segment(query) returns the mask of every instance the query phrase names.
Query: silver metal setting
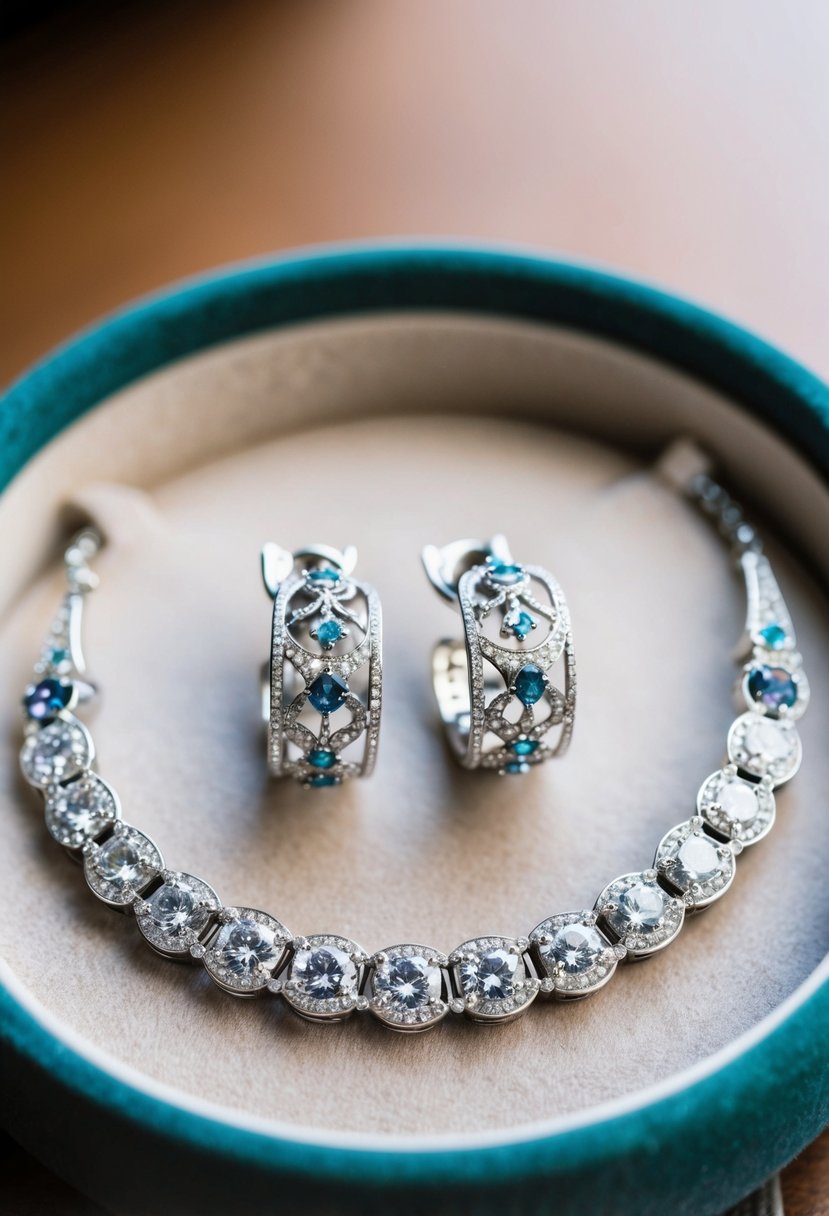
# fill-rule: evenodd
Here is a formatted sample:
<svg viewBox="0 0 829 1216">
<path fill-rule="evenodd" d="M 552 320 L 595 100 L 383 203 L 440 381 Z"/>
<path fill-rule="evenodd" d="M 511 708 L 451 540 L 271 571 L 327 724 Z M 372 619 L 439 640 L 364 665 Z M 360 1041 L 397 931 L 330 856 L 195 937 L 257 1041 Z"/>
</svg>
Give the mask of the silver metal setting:
<svg viewBox="0 0 829 1216">
<path fill-rule="evenodd" d="M 358 556 L 353 546 L 341 551 L 320 544 L 293 554 L 271 543 L 263 548 L 262 565 L 264 583 L 273 600 L 271 658 L 263 673 L 263 715 L 268 724 L 268 765 L 273 776 L 294 778 L 310 789 L 336 785 L 346 778 L 370 775 L 376 762 L 382 698 L 381 607 L 376 590 L 350 577 Z"/>
<path fill-rule="evenodd" d="M 522 774 L 548 759 L 562 755 L 571 742 L 576 700 L 575 662 L 569 613 L 563 591 L 554 577 L 542 567 L 515 563 L 503 535 L 489 541 L 461 540 L 442 547 L 427 546 L 421 554 L 425 571 L 440 596 L 460 608 L 464 639 L 439 641 L 433 653 L 433 683 L 440 713 L 453 752 L 463 767 L 493 769 L 504 775 Z M 557 663 L 562 668 L 561 689 L 552 681 Z"/>
<path fill-rule="evenodd" d="M 671 944 L 689 913 L 705 907 L 728 890 L 741 849 L 769 834 L 775 818 L 774 788 L 795 775 L 802 755 L 794 715 L 756 702 L 733 723 L 728 735 L 728 762 L 705 779 L 696 798 L 696 815 L 671 829 L 659 844 L 653 868 L 621 876 L 606 886 L 591 911 L 550 915 L 525 938 L 492 936 L 470 939 L 447 956 L 429 947 L 407 944 L 388 948 L 370 957 L 350 939 L 332 933 L 293 939 L 271 914 L 248 908 L 223 908 L 211 886 L 187 873 L 165 870 L 161 852 L 149 837 L 121 819 L 116 793 L 96 773 L 93 739 L 74 714 L 97 690 L 84 680 L 81 623 L 85 599 L 98 580 L 88 566 L 101 540 L 86 529 L 65 554 L 68 591 L 35 667 L 35 683 L 24 698 L 25 735 L 20 764 L 25 777 L 44 798 L 48 831 L 71 853 L 82 856 L 87 885 L 100 901 L 134 917 L 148 944 L 162 956 L 199 962 L 225 992 L 248 997 L 260 992 L 285 1000 L 301 1017 L 331 1022 L 368 1009 L 389 1028 L 410 1033 L 433 1027 L 451 1011 L 475 1022 L 505 1022 L 530 1006 L 538 992 L 567 1000 L 588 995 L 607 984 L 622 961 L 643 958 Z M 699 468 L 701 458 L 688 450 L 665 457 L 663 472 L 713 520 L 731 548 L 745 582 L 748 607 L 746 629 L 738 659 L 797 671 L 800 708 L 805 679 L 790 616 L 756 534 L 732 499 Z M 517 568 L 514 581 L 486 582 L 487 556 L 514 566 L 502 537 L 483 547 L 465 541 L 423 554 L 428 573 L 441 595 L 454 604 L 463 599 L 474 654 L 514 684 L 513 668 L 497 653 L 494 667 L 478 634 L 500 648 L 500 636 L 491 638 L 493 621 L 509 629 L 510 589 L 528 585 L 534 601 L 534 567 Z M 270 545 L 263 555 L 263 577 L 280 606 L 283 642 L 290 628 L 318 629 L 326 604 L 350 630 L 354 600 L 347 589 L 357 552 L 316 547 L 297 556 Z M 368 614 L 351 650 L 302 647 L 315 663 L 350 662 L 369 636 L 378 642 L 368 661 L 379 680 L 379 631 L 372 633 L 370 595 Z M 559 644 L 567 609 L 548 583 L 550 614 L 533 625 L 511 619 L 543 646 L 551 633 Z M 464 697 L 469 705 L 471 659 L 446 675 L 445 720 L 454 727 Z M 304 569 L 330 568 L 328 599 L 287 589 L 301 587 Z M 489 704 L 482 709 L 481 726 L 516 726 L 506 712 Z M 296 653 L 284 662 L 308 687 L 309 661 Z M 541 701 L 553 710 L 559 703 L 545 669 Z M 366 712 L 367 752 L 371 752 L 371 704 L 379 714 L 379 684 Z M 522 599 L 518 611 L 537 612 L 529 599 Z M 567 668 L 568 625 L 560 657 Z M 492 732 L 501 744 L 522 739 Z M 506 654 L 522 653 L 517 642 Z"/>
</svg>

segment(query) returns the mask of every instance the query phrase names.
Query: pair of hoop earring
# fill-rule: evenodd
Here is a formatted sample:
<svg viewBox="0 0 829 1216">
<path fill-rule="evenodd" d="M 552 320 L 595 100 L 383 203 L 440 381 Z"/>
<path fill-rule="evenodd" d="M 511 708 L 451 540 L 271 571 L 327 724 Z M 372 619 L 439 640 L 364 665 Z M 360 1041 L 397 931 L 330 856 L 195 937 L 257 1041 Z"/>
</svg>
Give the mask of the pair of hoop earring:
<svg viewBox="0 0 829 1216">
<path fill-rule="evenodd" d="M 441 548 L 427 546 L 421 555 L 425 571 L 435 590 L 461 614 L 463 638 L 438 641 L 433 654 L 433 689 L 452 753 L 463 767 L 516 775 L 564 753 L 572 735 L 576 698 L 575 664 L 568 604 L 556 579 L 543 567 L 516 563 L 503 535 L 486 542 L 460 539 Z M 293 553 L 269 543 L 262 550 L 262 575 L 273 604 L 270 660 L 263 668 L 263 717 L 268 725 L 268 765 L 273 776 L 293 778 L 309 788 L 328 787 L 371 774 L 377 758 L 382 702 L 382 632 L 380 599 L 374 587 L 353 577 L 358 550 L 315 545 Z"/>
</svg>

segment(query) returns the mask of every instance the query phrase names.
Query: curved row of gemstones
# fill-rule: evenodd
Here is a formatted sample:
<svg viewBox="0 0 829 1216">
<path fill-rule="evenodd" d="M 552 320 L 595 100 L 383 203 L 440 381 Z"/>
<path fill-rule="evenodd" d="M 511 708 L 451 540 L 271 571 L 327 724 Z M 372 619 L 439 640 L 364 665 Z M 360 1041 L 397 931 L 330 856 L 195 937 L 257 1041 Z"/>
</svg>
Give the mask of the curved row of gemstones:
<svg viewBox="0 0 829 1216">
<path fill-rule="evenodd" d="M 697 815 L 671 829 L 659 844 L 652 868 L 619 877 L 605 887 L 592 910 L 554 916 L 540 923 L 526 939 L 486 936 L 465 942 L 449 955 L 423 945 L 401 944 L 368 955 L 354 941 L 330 933 L 296 938 L 276 918 L 254 908 L 224 907 L 208 883 L 192 875 L 167 869 L 155 842 L 121 818 L 117 795 L 92 769 L 95 753 L 91 733 L 66 709 L 55 704 L 50 722 L 32 721 L 20 755 L 24 777 L 44 794 L 47 829 L 60 844 L 82 856 L 87 884 L 100 900 L 117 909 L 134 911 L 139 930 L 151 947 L 167 958 L 200 960 L 216 983 L 229 993 L 248 997 L 261 992 L 280 993 L 297 1013 L 314 1020 L 340 1020 L 353 1011 L 367 1009 L 388 1026 L 405 1032 L 427 1029 L 452 1010 L 479 1022 L 501 1022 L 519 1015 L 541 992 L 565 999 L 586 996 L 608 983 L 620 960 L 644 958 L 667 946 L 678 935 L 687 913 L 709 906 L 733 882 L 736 854 L 771 830 L 775 814 L 774 787 L 792 776 L 800 761 L 800 743 L 794 723 L 749 711 L 736 720 L 729 733 L 729 765 L 708 777 L 698 793 Z"/>
</svg>

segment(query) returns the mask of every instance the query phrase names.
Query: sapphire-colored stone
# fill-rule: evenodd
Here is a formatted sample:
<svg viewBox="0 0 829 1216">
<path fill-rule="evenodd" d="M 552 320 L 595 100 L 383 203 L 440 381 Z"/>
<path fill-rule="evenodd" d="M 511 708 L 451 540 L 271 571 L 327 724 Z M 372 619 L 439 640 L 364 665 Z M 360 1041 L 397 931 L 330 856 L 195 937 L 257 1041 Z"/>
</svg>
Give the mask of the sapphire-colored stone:
<svg viewBox="0 0 829 1216">
<path fill-rule="evenodd" d="M 308 755 L 308 761 L 311 766 L 324 770 L 329 769 L 335 765 L 336 761 L 336 755 L 333 751 L 325 749 L 313 749 Z"/>
<path fill-rule="evenodd" d="M 544 696 L 545 690 L 544 672 L 536 664 L 527 664 L 520 670 L 515 679 L 514 686 L 515 693 L 525 706 L 530 706 L 538 702 Z"/>
<path fill-rule="evenodd" d="M 321 567 L 312 569 L 308 573 L 308 577 L 310 581 L 317 583 L 322 583 L 326 582 L 335 583 L 340 580 L 340 575 L 338 571 L 330 567 Z"/>
<path fill-rule="evenodd" d="M 760 631 L 759 634 L 767 648 L 774 650 L 781 650 L 785 645 L 787 640 L 787 636 L 786 632 L 780 624 L 772 622 Z"/>
<path fill-rule="evenodd" d="M 487 572 L 490 579 L 495 582 L 506 586 L 513 585 L 521 581 L 524 576 L 524 569 L 520 564 L 503 562 L 498 560 L 489 560 L 487 568 Z"/>
<path fill-rule="evenodd" d="M 71 682 L 62 681 L 52 678 L 46 678 L 28 690 L 23 699 L 24 710 L 30 719 L 42 722 L 50 722 L 69 704 L 73 691 Z"/>
<path fill-rule="evenodd" d="M 535 624 L 534 618 L 527 612 L 521 611 L 516 620 L 511 623 L 509 627 L 517 638 L 522 642 L 532 630 Z"/>
<path fill-rule="evenodd" d="M 325 620 L 320 623 L 316 630 L 316 636 L 318 641 L 325 645 L 331 645 L 338 641 L 342 635 L 342 629 L 339 623 L 335 619 L 331 618 Z"/>
<path fill-rule="evenodd" d="M 313 707 L 321 714 L 326 715 L 333 713 L 343 705 L 349 692 L 348 684 L 336 674 L 329 672 L 323 672 L 314 679 L 308 690 L 308 698 Z"/>
<path fill-rule="evenodd" d="M 797 686 L 789 671 L 784 668 L 762 665 L 751 670 L 748 679 L 748 691 L 752 699 L 772 711 L 778 711 L 782 708 L 789 708 L 794 705 L 797 699 Z"/>
<path fill-rule="evenodd" d="M 527 739 L 520 739 L 515 741 L 510 745 L 510 749 L 515 755 L 525 757 L 533 754 L 538 750 L 539 742 Z"/>
<path fill-rule="evenodd" d="M 331 774 L 323 773 L 319 773 L 311 776 L 308 783 L 311 787 L 316 788 L 329 787 L 338 784 L 339 778 Z"/>
<path fill-rule="evenodd" d="M 518 775 L 528 772 L 530 766 L 526 763 L 518 760 L 514 760 L 506 763 L 503 770 L 510 775 Z"/>
</svg>

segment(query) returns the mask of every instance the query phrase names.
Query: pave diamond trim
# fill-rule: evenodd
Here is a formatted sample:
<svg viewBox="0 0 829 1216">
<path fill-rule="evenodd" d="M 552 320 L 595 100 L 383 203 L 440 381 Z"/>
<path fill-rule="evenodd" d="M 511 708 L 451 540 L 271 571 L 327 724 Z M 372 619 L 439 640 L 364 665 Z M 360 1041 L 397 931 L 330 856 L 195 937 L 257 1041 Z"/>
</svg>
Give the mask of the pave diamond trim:
<svg viewBox="0 0 829 1216">
<path fill-rule="evenodd" d="M 115 792 L 99 777 L 89 771 L 68 783 L 49 787 L 45 792 L 45 820 L 48 831 L 59 844 L 71 849 L 77 849 L 99 836 L 120 817 L 120 810 Z"/>
<path fill-rule="evenodd" d="M 758 782 L 749 781 L 738 775 L 736 766 L 730 765 L 709 776 L 701 786 L 697 799 L 698 814 L 718 833 L 745 846 L 755 843 L 768 834 L 775 822 L 775 801 L 771 779 L 767 777 Z"/>
<path fill-rule="evenodd" d="M 30 784 L 41 789 L 72 778 L 82 771 L 89 768 L 94 758 L 94 743 L 87 728 L 70 714 L 65 713 L 43 727 L 30 729 L 25 738 L 20 754 L 20 764 L 23 775 Z"/>
<path fill-rule="evenodd" d="M 530 934 L 532 956 L 540 974 L 545 975 L 549 983 L 544 989 L 563 999 L 585 996 L 600 989 L 611 979 L 619 962 L 626 954 L 624 947 L 613 945 L 598 928 L 593 912 L 572 912 L 553 916 L 540 923 Z"/>
<path fill-rule="evenodd" d="M 120 819 L 114 826 L 113 833 L 104 842 L 88 846 L 84 851 L 84 873 L 88 886 L 96 896 L 109 906 L 120 909 L 127 908 L 163 868 L 163 859 L 160 851 L 150 837 Z"/>
<path fill-rule="evenodd" d="M 338 935 L 319 934 L 294 940 L 294 952 L 286 979 L 282 987 L 282 994 L 295 1011 L 312 1020 L 338 1021 L 349 1015 L 356 1008 L 367 956 L 359 944 Z"/>
<path fill-rule="evenodd" d="M 736 719 L 729 730 L 727 748 L 729 760 L 745 772 L 757 778 L 769 777 L 775 786 L 790 780 L 799 769 L 802 757 L 802 746 L 795 722 L 784 719 L 771 719 L 755 711 L 749 711 Z"/>
<path fill-rule="evenodd" d="M 412 944 L 403 944 L 386 948 L 372 956 L 369 980 L 369 1008 L 378 1019 L 394 1029 L 412 1032 L 426 1029 L 436 1024 L 445 1016 L 449 1009 L 446 999 L 446 980 L 443 969 L 449 964 L 446 956 L 430 947 Z"/>
<path fill-rule="evenodd" d="M 540 982 L 529 974 L 523 956 L 528 942 L 504 937 L 490 936 L 472 939 L 462 944 L 449 956 L 450 972 L 454 992 L 463 1005 L 464 1012 L 475 1021 L 503 1021 L 510 1020 L 526 1010 L 538 994 Z"/>
<path fill-rule="evenodd" d="M 594 910 L 598 919 L 605 924 L 633 958 L 645 957 L 665 947 L 677 936 L 684 922 L 685 903 L 677 897 L 672 896 L 659 885 L 655 869 L 621 876 L 606 886 L 596 902 Z"/>
<path fill-rule="evenodd" d="M 665 835 L 656 850 L 654 866 L 670 885 L 686 897 L 689 908 L 703 909 L 726 892 L 735 877 L 735 859 L 733 847 L 722 844 L 705 832 L 703 820 L 698 816 L 676 826 Z"/>
<path fill-rule="evenodd" d="M 240 995 L 252 995 L 263 992 L 284 963 L 291 937 L 287 929 L 275 918 L 257 909 L 247 908 L 223 908 L 219 915 L 220 926 L 203 954 L 203 964 L 213 980 L 225 991 Z"/>
<path fill-rule="evenodd" d="M 189 958 L 191 947 L 195 947 L 221 906 L 215 891 L 204 881 L 184 872 L 164 871 L 164 882 L 144 899 L 136 901 L 135 907 L 138 926 L 148 943 L 158 952 L 167 957 Z"/>
</svg>

